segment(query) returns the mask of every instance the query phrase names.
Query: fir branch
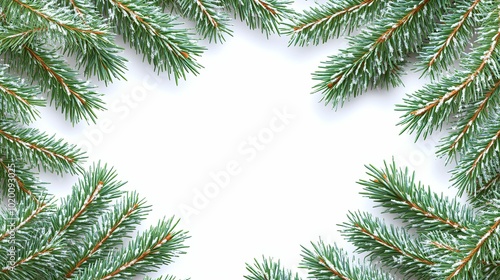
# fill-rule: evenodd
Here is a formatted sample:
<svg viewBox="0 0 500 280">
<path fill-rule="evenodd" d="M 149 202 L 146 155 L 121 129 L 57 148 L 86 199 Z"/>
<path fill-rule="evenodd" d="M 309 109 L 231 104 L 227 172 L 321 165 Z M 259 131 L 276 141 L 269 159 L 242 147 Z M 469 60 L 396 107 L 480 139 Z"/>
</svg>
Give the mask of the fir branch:
<svg viewBox="0 0 500 280">
<path fill-rule="evenodd" d="M 314 79 L 319 81 L 313 91 L 323 93 L 323 99 L 327 104 L 331 102 L 333 107 L 340 106 L 351 97 L 355 97 L 361 94 L 369 88 L 380 85 L 385 86 L 401 84 L 399 73 L 399 66 L 407 54 L 418 49 L 422 41 L 434 27 L 433 19 L 445 3 L 438 1 L 423 0 L 401 1 L 389 2 L 387 9 L 393 11 L 358 35 L 350 38 L 350 49 L 341 51 L 339 55 L 329 57 L 328 61 L 324 62 L 320 70 L 314 73 Z"/>
<path fill-rule="evenodd" d="M 342 233 L 356 246 L 358 251 L 363 252 L 367 252 L 372 259 L 379 258 L 389 268 L 397 269 L 406 276 L 411 277 L 415 277 L 429 274 L 427 270 L 435 264 L 425 252 L 416 244 L 414 240 L 407 231 L 401 228 L 397 228 L 392 225 L 386 225 L 380 219 L 372 217 L 369 213 L 349 213 L 348 218 L 350 222 L 342 224 L 343 228 Z"/>
<path fill-rule="evenodd" d="M 21 128 L 17 127 L 10 122 L 4 120 L 0 120 L 0 141 L 6 150 L 6 156 L 10 158 L 21 158 L 27 162 L 33 167 L 37 167 L 45 171 L 50 171 L 59 174 L 66 172 L 75 174 L 81 171 L 81 162 L 84 158 L 82 152 L 76 146 L 65 143 L 60 139 L 56 139 L 55 136 L 50 137 L 43 133 L 31 128 Z"/>
<path fill-rule="evenodd" d="M 159 7 L 142 0 L 136 1 L 125 0 L 121 1 L 113 0 L 96 0 L 98 10 L 105 15 L 109 16 L 109 19 L 115 27 L 115 31 L 123 36 L 125 42 L 129 42 L 131 46 L 141 53 L 148 62 L 153 65 L 156 71 L 161 72 L 166 71 L 169 76 L 173 74 L 176 81 L 180 78 L 185 78 L 186 73 L 190 73 L 197 74 L 201 66 L 196 62 L 195 58 L 203 52 L 204 48 L 197 45 L 192 42 L 191 35 L 187 30 L 175 28 L 177 25 L 172 17 L 162 12 Z"/>
<path fill-rule="evenodd" d="M 5 207 L 2 211 L 3 220 L 0 226 L 0 242 L 5 242 L 5 239 L 15 234 L 16 241 L 20 244 L 21 239 L 28 240 L 33 237 L 22 233 L 31 230 L 36 222 L 47 218 L 53 208 L 51 200 L 43 197 L 35 201 L 28 197 L 19 198 L 14 202 L 17 211 L 13 211 L 13 209 Z"/>
<path fill-rule="evenodd" d="M 139 200 L 137 193 L 131 193 L 122 197 L 121 202 L 115 204 L 114 208 L 100 218 L 102 224 L 94 225 L 92 230 L 85 235 L 84 240 L 85 248 L 76 252 L 76 258 L 77 260 L 71 268 L 65 275 L 66 278 L 70 278 L 76 272 L 87 267 L 92 263 L 96 262 L 100 258 L 104 257 L 112 252 L 112 250 L 121 245 L 123 238 L 128 237 L 128 234 L 133 231 L 138 223 L 143 220 L 148 211 L 148 207 L 144 206 L 144 200 Z"/>
<path fill-rule="evenodd" d="M 158 225 L 139 235 L 129 243 L 127 247 L 117 252 L 114 252 L 106 257 L 99 260 L 85 269 L 81 273 L 75 274 L 75 279 L 99 279 L 103 280 L 110 279 L 126 279 L 147 272 L 152 271 L 160 265 L 170 263 L 174 257 L 184 253 L 185 245 L 184 247 L 183 242 L 187 237 L 183 231 L 174 231 L 177 224 L 173 219 L 161 220 Z"/>
<path fill-rule="evenodd" d="M 316 244 L 311 242 L 312 250 L 303 247 L 302 255 L 303 259 L 301 267 L 308 269 L 309 278 L 314 279 L 337 279 L 341 280 L 360 279 L 382 280 L 393 279 L 389 274 L 382 272 L 377 268 L 373 266 L 364 266 L 359 263 L 354 263 L 350 260 L 345 251 L 334 246 L 327 245 L 321 240 Z"/>
<path fill-rule="evenodd" d="M 462 150 L 470 145 L 473 145 L 477 132 L 485 125 L 491 121 L 491 115 L 488 108 L 496 108 L 500 103 L 500 76 L 496 82 L 484 95 L 481 99 L 463 107 L 463 113 L 457 116 L 458 120 L 455 126 L 443 140 L 438 151 L 439 156 L 447 154 L 450 159 L 458 150 Z"/>
<path fill-rule="evenodd" d="M 383 169 L 378 169 L 373 166 L 367 166 L 371 180 L 363 180 L 358 183 L 365 186 L 363 194 L 384 207 L 386 212 L 395 214 L 411 227 L 416 228 L 419 232 L 438 231 L 450 231 L 455 234 L 458 231 L 466 231 L 469 226 L 475 222 L 473 210 L 460 204 L 456 199 L 451 200 L 435 193 L 431 192 L 430 188 L 425 189 L 423 185 L 415 182 L 415 174 L 410 175 L 407 168 L 404 170 L 398 170 L 394 162 L 389 167 L 386 162 Z"/>
<path fill-rule="evenodd" d="M 459 190 L 460 195 L 465 192 L 472 194 L 474 199 L 478 198 L 479 191 L 483 196 L 488 189 L 490 191 L 498 189 L 497 179 L 500 172 L 500 114 L 496 112 L 489 125 L 481 130 L 474 142 L 464 153 L 458 164 L 452 172 L 453 174 L 452 180 L 454 184 Z M 497 187 L 491 187 L 495 185 Z"/>
<path fill-rule="evenodd" d="M 478 262 L 489 262 L 497 260 L 496 249 L 499 249 L 500 237 L 499 231 L 500 225 L 500 214 L 497 204 L 496 211 L 486 214 L 476 228 L 474 233 L 467 239 L 464 242 L 461 254 L 451 255 L 457 259 L 445 272 L 444 278 L 447 280 L 456 279 L 461 279 L 466 275 L 476 275 L 481 272 L 475 272 L 478 268 Z M 475 242 L 470 242 L 472 238 Z M 472 279 L 478 279 L 473 276 Z"/>
<path fill-rule="evenodd" d="M 9 197 L 8 183 L 10 179 L 14 181 L 14 188 L 19 188 L 13 192 L 15 192 L 15 199 L 20 201 L 26 197 L 30 197 L 36 204 L 42 203 L 43 197 L 46 197 L 46 188 L 44 187 L 45 183 L 41 182 L 36 178 L 36 174 L 29 165 L 21 160 L 17 159 L 12 160 L 8 158 L 4 158 L 0 152 L 0 183 L 8 188 L 0 188 L 0 193 L 5 197 Z M 1 183 L 7 181 L 6 185 Z"/>
<path fill-rule="evenodd" d="M 424 89 L 417 91 L 404 100 L 405 104 L 398 106 L 398 110 L 405 112 L 403 119 L 399 124 L 404 126 L 403 131 L 407 130 L 411 133 L 416 133 L 417 138 L 422 135 L 425 138 L 436 129 L 441 127 L 447 121 L 451 114 L 456 113 L 460 103 L 471 101 L 478 100 L 485 89 L 489 89 L 493 87 L 491 76 L 495 82 L 500 76 L 499 48 L 500 36 L 500 22 L 498 18 L 498 7 L 489 13 L 489 15 L 485 21 L 489 23 L 482 25 L 480 31 L 480 36 L 477 41 L 478 46 L 469 56 L 462 67 L 466 70 L 459 71 L 451 77 L 447 77 L 436 83 L 424 87 Z"/>
<path fill-rule="evenodd" d="M 95 122 L 96 115 L 95 110 L 104 110 L 103 103 L 100 99 L 101 95 L 93 91 L 93 87 L 86 82 L 81 81 L 77 78 L 78 73 L 71 69 L 61 56 L 40 47 L 25 45 L 19 53 L 9 52 L 7 56 L 9 60 L 24 66 L 23 69 L 17 69 L 22 72 L 29 72 L 32 78 L 37 80 L 44 91 L 50 92 L 50 102 L 55 104 L 56 109 L 60 109 L 67 119 L 74 123 L 83 119 Z"/>
<path fill-rule="evenodd" d="M 27 124 L 35 120 L 40 115 L 36 107 L 45 106 L 45 100 L 37 98 L 39 92 L 39 88 L 27 85 L 24 81 L 19 78 L 13 77 L 7 74 L 6 71 L 7 67 L 5 65 L 0 67 L 0 115 L 22 123 Z M 4 35 L 1 33 L 0 38 Z"/>
<path fill-rule="evenodd" d="M 76 54 L 79 67 L 85 66 L 84 74 L 88 77 L 95 74 L 101 81 L 110 82 L 114 78 L 124 78 L 123 75 L 125 67 L 123 58 L 117 55 L 121 49 L 113 43 L 113 39 L 106 26 L 95 24 L 91 26 L 74 17 L 74 13 L 66 7 L 60 7 L 56 2 L 52 1 L 49 3 L 37 0 L 15 0 L 8 3 L 3 2 L 2 8 L 8 18 L 12 20 L 26 20 L 31 23 L 44 24 L 50 30 L 54 30 L 54 34 L 53 38 L 61 42 L 64 48 L 64 52 L 70 54 Z"/>
<path fill-rule="evenodd" d="M 245 275 L 244 278 L 248 280 L 300 280 L 299 276 L 283 268 L 282 267 L 279 261 L 274 261 L 271 259 L 263 258 L 260 262 L 255 259 L 253 265 L 246 264 L 246 268 L 249 275 Z"/>
<path fill-rule="evenodd" d="M 280 34 L 280 24 L 291 17 L 296 14 L 290 6 L 291 2 L 287 0 L 224 0 L 223 3 L 225 7 L 234 12 L 235 17 L 238 17 L 242 20 L 252 29 L 259 29 L 268 36 L 272 33 Z"/>
<path fill-rule="evenodd" d="M 210 42 L 212 41 L 217 42 L 217 41 L 221 42 L 225 41 L 225 35 L 232 36 L 232 32 L 229 28 L 230 17 L 225 13 L 221 12 L 223 7 L 221 1 L 217 0 L 197 0 L 193 1 L 189 0 L 177 0 L 175 3 L 179 12 L 184 16 L 196 22 L 196 29 L 204 38 L 208 38 Z M 161 0 L 161 5 L 165 7 L 167 1 L 165 0 Z"/>
<path fill-rule="evenodd" d="M 472 36 L 474 29 L 478 24 L 478 16 L 475 14 L 481 12 L 482 4 L 486 1 L 478 0 L 469 1 L 463 0 L 452 2 L 452 6 L 442 18 L 442 22 L 439 23 L 437 30 L 430 35 L 430 42 L 423 47 L 418 64 L 419 67 L 429 74 L 434 77 L 440 74 L 442 70 L 447 70 L 449 66 L 453 64 L 453 61 L 461 56 L 465 49 L 468 41 Z"/>
<path fill-rule="evenodd" d="M 68 238 L 74 237 L 77 238 L 80 234 L 82 228 L 91 227 L 99 218 L 103 213 L 111 201 L 121 195 L 119 189 L 124 183 L 116 181 L 116 174 L 113 169 L 109 169 L 106 165 L 102 166 L 98 163 L 97 165 L 93 165 L 83 176 L 83 178 L 73 188 L 72 194 L 66 198 L 61 200 L 61 205 L 58 210 L 54 215 L 52 220 L 53 236 L 64 235 Z"/>
<path fill-rule="evenodd" d="M 290 35 L 290 44 L 302 46 L 306 45 L 310 43 L 316 45 L 320 43 L 325 43 L 328 39 L 336 38 L 345 33 L 349 34 L 355 29 L 383 14 L 386 1 L 380 0 L 347 0 L 341 1 L 329 0 L 327 4 L 320 4 L 305 11 L 298 17 L 292 18 L 292 23 L 287 23 L 287 34 Z"/>
</svg>

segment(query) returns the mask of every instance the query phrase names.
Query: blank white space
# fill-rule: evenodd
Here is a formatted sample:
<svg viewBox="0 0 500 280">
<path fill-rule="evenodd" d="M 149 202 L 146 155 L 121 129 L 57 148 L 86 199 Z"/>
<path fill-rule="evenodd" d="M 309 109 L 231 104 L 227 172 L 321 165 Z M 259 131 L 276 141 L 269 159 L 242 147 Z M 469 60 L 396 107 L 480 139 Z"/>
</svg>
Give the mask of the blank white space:
<svg viewBox="0 0 500 280">
<path fill-rule="evenodd" d="M 284 265 L 297 271 L 300 260 L 300 246 L 320 239 L 353 248 L 340 237 L 338 224 L 344 222 L 348 211 L 362 210 L 379 213 L 367 199 L 357 194 L 362 188 L 356 182 L 361 179 L 367 179 L 365 163 L 381 167 L 384 160 L 390 161 L 392 157 L 416 171 L 418 178 L 438 192 L 455 193 L 449 186 L 449 167 L 434 156 L 434 145 L 439 137 L 414 143 L 414 137 L 406 134 L 399 135 L 401 128 L 396 126 L 401 114 L 393 110 L 406 94 L 422 86 L 418 73 L 404 76 L 405 87 L 370 91 L 336 111 L 320 102 L 321 94 L 310 95 L 313 83 L 311 75 L 325 59 L 347 45 L 345 39 L 333 40 L 326 45 L 303 47 L 288 47 L 287 37 L 271 36 L 268 40 L 258 31 L 251 31 L 242 23 L 234 21 L 234 35 L 221 45 L 202 42 L 208 49 L 199 60 L 204 67 L 196 77 L 191 75 L 177 86 L 163 74 L 159 76 L 133 50 L 127 49 L 124 55 L 129 59 L 127 81 L 119 81 L 107 87 L 98 87 L 109 110 L 100 113 L 97 124 L 79 124 L 73 127 L 63 120 L 60 114 L 51 110 L 43 110 L 43 118 L 35 125 L 72 143 L 90 146 L 86 167 L 99 160 L 115 167 L 122 181 L 128 181 L 125 189 L 138 191 L 153 206 L 151 214 L 140 229 L 145 229 L 164 216 L 182 218 L 178 228 L 188 230 L 191 237 L 186 243 L 190 247 L 184 255 L 155 275 L 171 274 L 194 280 L 219 279 L 241 279 L 246 272 L 245 263 L 263 255 L 280 259 Z M 230 178 L 230 183 L 195 216 L 185 218 L 180 205 L 191 205 L 196 192 L 212 181 L 210 173 L 223 171 L 229 162 L 237 162 L 242 170 L 239 174 Z M 273 134 L 273 139 L 251 160 L 237 149 L 247 141 L 268 128 L 277 111 L 285 110 L 294 116 L 282 131 Z M 70 176 L 60 177 L 44 174 L 43 179 L 52 182 L 48 189 L 58 196 L 67 195 L 76 178 Z"/>
</svg>

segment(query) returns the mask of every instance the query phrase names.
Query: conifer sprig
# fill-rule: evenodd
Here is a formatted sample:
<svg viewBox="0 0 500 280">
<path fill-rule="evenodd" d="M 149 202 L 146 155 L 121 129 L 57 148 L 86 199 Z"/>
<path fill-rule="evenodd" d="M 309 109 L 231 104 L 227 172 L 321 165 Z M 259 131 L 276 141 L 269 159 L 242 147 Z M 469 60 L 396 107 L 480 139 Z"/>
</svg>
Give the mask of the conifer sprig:
<svg viewBox="0 0 500 280">
<path fill-rule="evenodd" d="M 2 9 L 8 19 L 12 21 L 26 22 L 43 26 L 52 32 L 50 38 L 60 43 L 63 47 L 65 52 L 71 54 L 76 54 L 78 62 L 85 67 L 84 73 L 88 76 L 95 75 L 101 80 L 108 82 L 112 81 L 112 78 L 118 78 L 123 77 L 125 67 L 124 63 L 124 59 L 117 55 L 121 50 L 113 43 L 112 34 L 108 31 L 106 26 L 100 26 L 96 24 L 92 26 L 75 17 L 73 12 L 66 7 L 58 5 L 56 1 L 49 2 L 36 0 L 15 0 L 3 2 Z"/>
<path fill-rule="evenodd" d="M 9 75 L 5 71 L 7 67 L 4 65 L 0 66 L 0 115 L 5 118 L 10 118 L 22 124 L 28 124 L 35 120 L 39 115 L 37 108 L 45 105 L 45 100 L 38 98 L 39 88 L 37 87 L 28 85 L 24 81 L 17 77 L 13 77 Z"/>
<path fill-rule="evenodd" d="M 356 246 L 356 252 L 367 253 L 367 259 L 371 264 L 366 267 L 352 263 L 346 255 L 334 245 L 326 245 L 321 241 L 317 244 L 312 244 L 312 249 L 303 248 L 301 268 L 308 269 L 310 279 L 397 279 L 395 275 L 403 275 L 404 278 L 461 280 L 478 279 L 496 279 L 499 275 L 497 265 L 500 261 L 497 253 L 500 246 L 500 200 L 495 198 L 479 199 L 470 205 L 461 205 L 456 201 L 451 201 L 429 191 L 425 191 L 421 184 L 414 182 L 414 175 L 409 175 L 407 169 L 397 169 L 393 163 L 380 168 L 368 166 L 370 180 L 359 181 L 365 187 L 364 194 L 384 208 L 386 212 L 395 213 L 403 218 L 403 227 L 388 224 L 370 214 L 361 212 L 349 212 L 348 221 L 342 224 L 344 236 Z M 460 228 L 449 224 L 454 221 L 444 220 L 448 217 L 459 220 L 462 225 L 466 224 L 468 228 Z M 399 189 L 408 190 L 415 187 L 415 189 L 401 197 Z M 419 200 L 419 195 L 426 200 L 408 206 L 408 202 Z M 460 213 L 455 214 L 447 213 L 455 210 Z M 392 276 L 383 271 L 390 271 Z M 403 208 L 407 209 L 403 216 Z M 410 228 L 417 228 L 412 232 Z"/>
<path fill-rule="evenodd" d="M 24 45 L 21 51 L 17 53 L 9 52 L 5 52 L 11 63 L 15 63 L 16 67 L 19 72 L 31 75 L 33 80 L 38 82 L 42 90 L 50 93 L 49 100 L 50 104 L 54 104 L 56 109 L 60 109 L 67 119 L 74 123 L 84 120 L 91 122 L 95 122 L 96 118 L 96 111 L 104 109 L 100 96 L 88 82 L 81 81 L 78 77 L 78 73 L 73 70 L 65 61 L 63 57 L 52 52 L 44 48 L 31 45 Z M 21 65 L 25 67 L 20 68 Z"/>
<path fill-rule="evenodd" d="M 350 279 L 362 279 L 385 280 L 395 279 L 390 274 L 382 272 L 374 267 L 367 265 L 363 265 L 358 262 L 353 262 L 353 260 L 349 259 L 347 252 L 342 249 L 335 246 L 325 244 L 321 239 L 318 243 L 311 243 L 311 249 L 307 249 L 306 247 L 302 247 L 302 254 L 303 260 L 300 266 L 308 270 L 308 274 L 311 279 L 337 279 L 341 280 Z"/>
<path fill-rule="evenodd" d="M 292 17 L 296 12 L 290 8 L 291 1 L 286 0 L 222 0 L 225 7 L 234 13 L 234 15 L 245 21 L 248 26 L 252 29 L 259 29 L 268 36 L 273 33 L 280 33 L 280 23 Z"/>
<path fill-rule="evenodd" d="M 429 37 L 429 42 L 424 45 L 419 55 L 419 59 L 417 63 L 419 69 L 434 78 L 441 76 L 443 71 L 452 70 L 453 65 L 455 60 L 463 56 L 465 49 L 469 44 L 471 38 L 474 33 L 474 30 L 479 24 L 481 17 L 488 8 L 487 1 L 475 0 L 471 1 L 462 0 L 453 2 L 453 8 L 448 10 L 442 17 L 442 21 L 438 23 L 438 27 Z"/>
<path fill-rule="evenodd" d="M 33 128 L 20 128 L 15 126 L 7 120 L 0 120 L 0 142 L 7 158 L 19 158 L 33 166 L 45 171 L 53 172 L 60 174 L 67 172 L 75 174 L 81 171 L 81 164 L 85 157 L 79 148 L 64 142 L 60 139 L 55 138 L 55 136 L 49 136 Z"/>
<path fill-rule="evenodd" d="M 363 180 L 358 183 L 365 186 L 364 191 L 360 193 L 374 201 L 389 213 L 396 214 L 401 220 L 415 229 L 420 233 L 424 233 L 430 231 L 449 231 L 452 233 L 459 231 L 466 231 L 469 226 L 475 222 L 475 215 L 471 208 L 465 207 L 456 200 L 451 200 L 443 196 L 439 196 L 431 191 L 430 187 L 426 188 L 419 183 L 415 182 L 415 174 L 409 174 L 408 169 L 402 170 L 398 169 L 393 163 L 389 166 L 385 165 L 382 170 L 378 169 L 373 166 L 367 166 L 371 180 Z"/>
<path fill-rule="evenodd" d="M 203 52 L 204 48 L 194 43 L 190 33 L 185 29 L 176 29 L 177 23 L 174 22 L 174 18 L 162 12 L 160 8 L 142 0 L 137 1 L 96 0 L 97 9 L 106 16 L 108 17 L 114 27 L 115 32 L 122 35 L 124 40 L 139 52 L 143 54 L 145 60 L 152 64 L 158 72 L 167 72 L 169 76 L 173 74 L 175 79 L 185 78 L 186 73 L 190 72 L 196 74 L 201 66 L 196 62 L 195 58 Z"/>
<path fill-rule="evenodd" d="M 333 38 L 337 38 L 342 35 L 348 34 L 384 13 L 383 7 L 387 4 L 387 1 L 381 0 L 355 0 L 337 1 L 331 0 L 324 4 L 320 4 L 316 7 L 312 7 L 296 17 L 291 18 L 292 22 L 286 24 L 285 34 L 290 35 L 290 45 L 295 45 L 304 46 L 310 44 L 318 45 L 316 44 L 324 43 Z"/>
<path fill-rule="evenodd" d="M 37 202 L 27 195 L 19 197 L 15 203 L 16 211 L 4 204 L 0 212 L 4 219 L 0 219 L 0 261 L 6 265 L 0 269 L 0 279 L 123 279 L 128 279 L 132 275 L 143 275 L 148 272 L 155 271 L 162 265 L 170 263 L 174 258 L 183 253 L 186 247 L 183 243 L 187 237 L 187 233 L 181 230 L 176 230 L 177 221 L 173 219 L 163 219 L 155 226 L 134 238 L 124 247 L 125 240 L 130 238 L 137 225 L 143 220 L 150 208 L 136 193 L 128 193 L 121 190 L 123 183 L 117 180 L 115 172 L 104 165 L 96 164 L 83 174 L 81 180 L 74 186 L 72 194 L 56 203 L 54 199 L 44 195 Z"/>
<path fill-rule="evenodd" d="M 342 51 L 339 55 L 331 56 L 328 61 L 324 62 L 320 70 L 313 74 L 313 78 L 319 82 L 314 88 L 314 92 L 321 92 L 326 103 L 331 103 L 333 107 L 341 106 L 351 97 L 356 97 L 372 87 L 377 86 L 395 86 L 401 84 L 399 66 L 405 59 L 408 53 L 416 51 L 424 39 L 435 26 L 430 19 L 439 15 L 435 13 L 446 5 L 440 1 L 416 1 L 396 1 L 388 3 L 386 9 L 392 11 L 357 35 L 349 38 L 350 48 Z"/>
<path fill-rule="evenodd" d="M 232 36 L 232 32 L 230 28 L 230 15 L 223 11 L 223 3 L 219 0 L 198 0 L 194 1 L 184 0 L 178 0 L 173 2 L 176 8 L 183 16 L 188 18 L 196 23 L 197 32 L 201 34 L 204 38 L 208 38 L 210 42 L 224 42 L 227 35 Z M 165 6 L 168 1 L 164 0 L 160 0 Z"/>
<path fill-rule="evenodd" d="M 252 265 L 247 264 L 246 268 L 248 269 L 249 275 L 245 275 L 244 279 L 251 280 L 301 280 L 298 275 L 286 270 L 282 268 L 279 261 L 274 261 L 271 259 L 263 258 L 262 261 L 255 260 L 254 264 Z"/>
</svg>

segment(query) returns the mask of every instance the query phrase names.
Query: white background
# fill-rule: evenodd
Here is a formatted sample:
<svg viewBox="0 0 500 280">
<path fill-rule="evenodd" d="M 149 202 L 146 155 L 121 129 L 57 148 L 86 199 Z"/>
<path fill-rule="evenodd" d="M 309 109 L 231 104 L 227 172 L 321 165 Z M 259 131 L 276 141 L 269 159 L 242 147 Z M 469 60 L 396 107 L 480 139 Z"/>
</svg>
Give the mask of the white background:
<svg viewBox="0 0 500 280">
<path fill-rule="evenodd" d="M 299 269 L 301 247 L 321 238 L 352 250 L 339 233 L 339 223 L 345 222 L 347 211 L 361 210 L 379 213 L 367 199 L 357 194 L 362 188 L 356 181 L 367 178 L 364 164 L 371 164 L 380 167 L 391 158 L 417 172 L 417 178 L 437 192 L 455 193 L 448 182 L 450 166 L 445 166 L 444 161 L 435 157 L 434 152 L 438 137 L 414 143 L 414 137 L 407 134 L 399 135 L 401 128 L 396 126 L 401 113 L 393 110 L 406 94 L 420 88 L 424 83 L 417 73 L 410 72 L 404 77 L 405 87 L 370 91 L 336 111 L 320 102 L 321 94 L 310 95 L 314 82 L 310 76 L 328 56 L 347 46 L 346 39 L 333 40 L 323 46 L 289 47 L 287 37 L 272 36 L 268 39 L 258 31 L 249 30 L 242 22 L 233 21 L 234 35 L 223 44 L 200 43 L 207 46 L 207 51 L 198 60 L 204 67 L 196 77 L 191 75 L 177 86 L 164 75 L 157 76 L 135 51 L 127 49 L 124 55 L 128 60 L 127 81 L 119 81 L 107 87 L 99 86 L 108 110 L 100 113 L 97 124 L 79 124 L 74 127 L 67 123 L 59 113 L 52 110 L 44 110 L 38 127 L 83 147 L 89 152 L 86 167 L 98 161 L 114 166 L 121 180 L 128 181 L 126 189 L 135 190 L 152 205 L 152 211 L 140 230 L 156 223 L 158 219 L 174 215 L 182 220 L 178 228 L 188 230 L 191 237 L 186 243 L 189 247 L 186 254 L 152 276 L 170 274 L 194 280 L 219 279 L 242 279 L 246 272 L 244 264 L 262 256 L 278 258 L 285 266 L 306 275 Z M 230 177 L 230 183 L 197 209 L 197 215 L 186 215 L 185 207 L 195 207 L 193 202 L 207 185 L 215 181 L 210 174 L 225 171 L 226 165 L 237 162 L 239 174 Z M 58 196 L 67 195 L 76 178 L 69 176 L 60 177 L 46 174 L 42 178 L 51 182 L 49 189 Z M 294 116 L 279 131 L 271 130 L 270 122 L 275 122 L 277 110 Z M 266 143 L 259 142 L 259 151 L 252 147 L 249 141 L 260 136 Z M 256 155 L 250 158 L 252 148 Z"/>
</svg>

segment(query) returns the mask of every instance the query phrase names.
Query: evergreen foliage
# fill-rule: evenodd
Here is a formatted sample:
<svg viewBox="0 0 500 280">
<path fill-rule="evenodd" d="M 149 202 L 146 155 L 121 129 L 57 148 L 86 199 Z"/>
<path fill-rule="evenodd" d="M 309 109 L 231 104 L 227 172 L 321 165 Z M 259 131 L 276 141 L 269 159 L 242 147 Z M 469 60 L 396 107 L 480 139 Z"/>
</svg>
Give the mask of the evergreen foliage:
<svg viewBox="0 0 500 280">
<path fill-rule="evenodd" d="M 362 194 L 399 219 L 398 223 L 391 224 L 369 213 L 350 212 L 340 231 L 366 258 L 367 265 L 349 259 L 346 253 L 334 245 L 327 245 L 320 241 L 303 248 L 301 268 L 305 269 L 312 279 L 500 279 L 500 259 L 498 252 L 500 241 L 500 89 L 500 45 L 500 2 L 489 0 L 461 0 L 457 1 L 423 0 L 408 1 L 360 0 L 329 1 L 325 4 L 319 4 L 304 11 L 288 23 L 284 32 L 290 36 L 290 45 L 319 44 L 346 34 L 349 42 L 349 47 L 328 58 L 312 76 L 317 82 L 314 91 L 322 94 L 324 102 L 336 108 L 373 87 L 401 85 L 402 67 L 410 62 L 409 55 L 416 54 L 413 68 L 431 80 L 424 88 L 409 94 L 395 109 L 403 114 L 400 123 L 402 130 L 424 138 L 441 129 L 448 129 L 439 145 L 437 155 L 457 163 L 452 172 L 451 182 L 469 202 L 465 204 L 435 193 L 414 180 L 414 175 L 391 164 L 379 169 L 368 165 L 369 180 L 359 181 L 364 187 Z M 289 279 L 285 277 L 267 277 L 265 270 L 254 269 L 263 266 L 261 261 L 249 267 L 247 279 Z M 277 271 L 287 271 L 277 262 L 266 261 L 265 266 Z"/>
<path fill-rule="evenodd" d="M 115 171 L 99 163 L 84 171 L 86 156 L 80 148 L 32 127 L 32 123 L 40 117 L 39 108 L 50 104 L 72 123 L 96 121 L 97 112 L 106 109 L 101 96 L 89 80 L 95 78 L 108 84 L 118 79 L 126 79 L 126 58 L 121 55 L 123 50 L 115 41 L 118 36 L 138 52 L 158 73 L 163 72 L 176 82 L 200 71 L 202 67 L 196 60 L 206 49 L 198 43 L 198 38 L 221 43 L 232 34 L 230 26 L 231 14 L 237 16 L 253 29 L 261 29 L 266 35 L 279 32 L 279 23 L 292 14 L 288 0 L 223 0 L 172 1 L 118 0 L 0 0 L 0 142 L 0 192 L 2 200 L 0 227 L 0 279 L 25 280 L 48 279 L 128 279 L 157 270 L 185 252 L 187 232 L 177 229 L 177 219 L 165 218 L 133 238 L 133 233 L 149 212 L 149 206 L 135 193 L 122 191 L 123 182 L 117 181 Z M 80 179 L 69 196 L 59 200 L 49 195 L 44 183 L 38 180 L 39 171 L 78 175 Z M 178 15 L 194 21 L 196 30 L 183 27 Z M 157 280 L 175 280 L 175 276 L 163 276 Z M 77 63 L 74 67 L 67 62 L 69 57 Z"/>
<path fill-rule="evenodd" d="M 355 245 L 357 252 L 366 254 L 369 264 L 362 264 L 349 258 L 347 253 L 333 245 L 328 245 L 320 241 L 303 248 L 301 268 L 306 269 L 311 279 L 399 279 L 397 275 L 402 275 L 404 279 L 496 279 L 500 277 L 498 249 L 500 245 L 500 200 L 495 199 L 468 204 L 459 203 L 456 199 L 451 199 L 435 193 L 414 180 L 414 174 L 409 174 L 408 169 L 399 169 L 393 163 L 380 168 L 367 165 L 369 180 L 359 181 L 364 187 L 362 194 L 372 200 L 387 212 L 393 214 L 400 222 L 391 224 L 369 213 L 361 212 L 352 212 L 348 214 L 348 221 L 342 224 L 342 233 L 348 241 Z M 290 279 L 285 277 L 266 278 L 267 270 L 249 267 L 247 279 Z M 255 267 L 272 267 L 274 271 L 286 271 L 276 262 L 257 263 Z"/>
</svg>

